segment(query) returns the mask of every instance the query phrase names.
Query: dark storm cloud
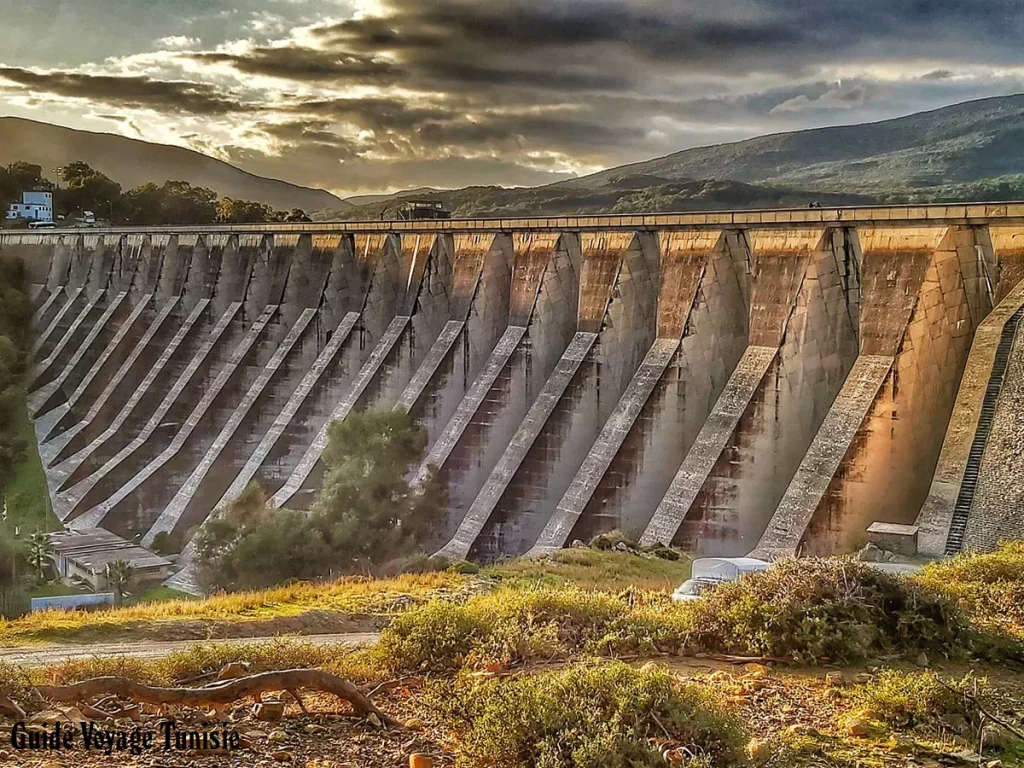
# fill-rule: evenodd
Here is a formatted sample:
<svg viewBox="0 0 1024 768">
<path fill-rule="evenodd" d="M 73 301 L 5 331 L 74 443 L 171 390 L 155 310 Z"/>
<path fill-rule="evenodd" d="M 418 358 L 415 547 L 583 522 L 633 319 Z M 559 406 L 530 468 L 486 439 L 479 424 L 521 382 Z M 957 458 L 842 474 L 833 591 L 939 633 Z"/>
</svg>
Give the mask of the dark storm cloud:
<svg viewBox="0 0 1024 768">
<path fill-rule="evenodd" d="M 99 75 L 65 72 L 38 72 L 21 68 L 0 66 L 0 78 L 16 84 L 35 93 L 45 93 L 63 97 L 78 98 L 126 108 L 153 108 L 163 112 L 184 112 L 202 115 L 216 115 L 247 111 L 249 107 L 225 96 L 216 88 L 208 84 L 183 81 L 157 80 L 139 76 L 121 76 Z"/>
<path fill-rule="evenodd" d="M 443 73 L 442 62 L 456 62 L 479 67 L 480 60 L 463 58 L 468 51 L 487 52 L 499 60 L 534 52 L 552 57 L 551 61 L 585 59 L 593 71 L 615 72 L 617 57 L 595 55 L 595 49 L 616 52 L 636 62 L 718 72 L 738 72 L 769 68 L 784 71 L 854 56 L 937 57 L 968 61 L 1019 60 L 1019 40 L 1024 31 L 1024 17 L 1019 0 L 917 0 L 903 3 L 884 0 L 725 0 L 704 4 L 662 0 L 650 2 L 580 2 L 573 0 L 495 0 L 485 3 L 444 0 L 393 0 L 386 17 L 347 21 L 320 29 L 317 34 L 325 42 L 355 51 L 395 50 L 403 59 Z M 490 66 L 485 69 L 499 74 L 501 68 Z"/>
<path fill-rule="evenodd" d="M 383 85 L 394 81 L 397 75 L 392 65 L 371 56 L 294 46 L 296 47 L 257 47 L 243 54 L 212 52 L 192 54 L 187 57 L 199 63 L 216 64 L 227 64 L 242 73 L 270 76 L 299 81 L 317 81 L 328 80 L 338 83 L 369 83 Z"/>
</svg>

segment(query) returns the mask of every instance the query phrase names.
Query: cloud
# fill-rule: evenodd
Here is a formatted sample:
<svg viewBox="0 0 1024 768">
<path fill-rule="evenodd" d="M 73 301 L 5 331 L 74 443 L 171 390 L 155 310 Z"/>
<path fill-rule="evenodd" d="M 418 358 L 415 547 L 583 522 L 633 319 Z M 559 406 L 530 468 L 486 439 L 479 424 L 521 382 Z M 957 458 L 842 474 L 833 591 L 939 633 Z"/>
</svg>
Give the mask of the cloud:
<svg viewBox="0 0 1024 768">
<path fill-rule="evenodd" d="M 184 35 L 172 35 L 157 39 L 154 44 L 159 48 L 167 50 L 179 50 L 193 48 L 201 44 L 201 40 L 197 37 L 191 37 Z"/>
<path fill-rule="evenodd" d="M 177 0 L 190 10 L 158 33 L 148 30 L 142 46 L 124 54 L 121 39 L 108 42 L 116 52 L 58 68 L 56 59 L 33 67 L 19 60 L 0 70 L 9 103 L 59 114 L 59 102 L 73 103 L 64 113 L 72 123 L 86 101 L 96 104 L 89 115 L 125 112 L 119 130 L 153 140 L 181 142 L 240 164 L 249 170 L 344 191 L 428 185 L 541 183 L 597 168 L 764 133 L 885 118 L 1024 88 L 1024 19 L 1018 0 L 917 0 L 913 3 L 869 0 L 489 0 L 256 0 L 241 7 L 226 0 Z M 142 20 L 142 0 L 121 0 Z M 94 10 L 113 0 L 76 0 Z M 81 25 L 94 17 L 76 10 Z"/>
<path fill-rule="evenodd" d="M 59 71 L 43 72 L 16 67 L 0 66 L 0 78 L 37 93 L 45 93 L 72 99 L 89 101 L 126 108 L 149 108 L 164 112 L 187 112 L 197 114 L 215 115 L 248 111 L 249 107 L 225 95 L 217 88 L 208 84 L 186 81 L 164 81 L 141 77 L 98 75 Z"/>
</svg>

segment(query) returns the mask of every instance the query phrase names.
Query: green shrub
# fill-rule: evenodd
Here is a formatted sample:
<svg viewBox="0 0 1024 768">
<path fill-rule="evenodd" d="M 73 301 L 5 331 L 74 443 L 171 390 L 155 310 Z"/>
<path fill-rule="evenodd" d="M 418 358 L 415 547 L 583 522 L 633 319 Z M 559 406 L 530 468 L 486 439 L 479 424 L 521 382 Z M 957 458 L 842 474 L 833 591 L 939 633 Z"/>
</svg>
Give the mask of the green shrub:
<svg viewBox="0 0 1024 768">
<path fill-rule="evenodd" d="M 478 666 L 494 662 L 513 664 L 536 659 L 562 658 L 579 653 L 619 653 L 644 648 L 655 652 L 655 642 L 664 636 L 671 622 L 662 621 L 652 612 L 640 611 L 644 600 L 628 593 L 619 596 L 572 587 L 538 587 L 529 589 L 501 589 L 493 593 L 476 596 L 461 604 L 434 602 L 414 608 L 398 616 L 382 633 L 378 649 L 382 663 L 395 670 L 452 671 L 466 664 Z"/>
<path fill-rule="evenodd" d="M 852 560 L 807 558 L 780 562 L 773 567 L 711 591 L 704 599 L 691 604 L 688 645 L 703 650 L 794 658 L 806 661 L 847 661 L 894 653 L 912 657 L 921 651 L 939 654 L 962 652 L 967 641 L 964 622 L 953 605 L 935 590 Z"/>
<path fill-rule="evenodd" d="M 1000 631 L 1020 641 L 1024 641 L 1024 541 L 1003 542 L 995 552 L 983 554 L 964 554 L 926 566 L 920 574 L 914 577 L 916 581 L 936 591 L 941 591 L 954 599 L 971 623 L 980 628 Z"/>
<path fill-rule="evenodd" d="M 726 713 L 717 698 L 704 687 L 682 683 L 662 669 L 639 670 L 618 662 L 577 664 L 564 670 L 506 680 L 478 680 L 468 676 L 433 684 L 425 701 L 430 714 L 453 724 L 460 745 L 457 765 L 545 768 L 635 768 L 666 765 L 659 750 L 660 745 L 686 748 L 694 757 L 688 766 L 727 766 L 740 764 L 746 738 L 737 720 Z"/>
<path fill-rule="evenodd" d="M 987 681 L 968 676 L 960 680 L 943 681 L 933 672 L 904 672 L 885 669 L 871 682 L 857 690 L 854 694 L 860 705 L 859 715 L 880 721 L 896 729 L 922 728 L 929 731 L 952 730 L 963 736 L 976 732 L 980 712 L 977 706 L 968 696 L 984 695 L 988 690 Z"/>
</svg>

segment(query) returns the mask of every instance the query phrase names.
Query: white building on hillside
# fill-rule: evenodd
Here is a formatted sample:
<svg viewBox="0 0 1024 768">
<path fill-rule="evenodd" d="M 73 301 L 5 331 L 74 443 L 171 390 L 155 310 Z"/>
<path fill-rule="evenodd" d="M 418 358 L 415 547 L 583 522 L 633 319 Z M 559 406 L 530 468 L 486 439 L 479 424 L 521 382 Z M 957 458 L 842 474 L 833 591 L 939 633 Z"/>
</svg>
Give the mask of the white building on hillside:
<svg viewBox="0 0 1024 768">
<path fill-rule="evenodd" d="M 6 218 L 12 220 L 21 218 L 31 221 L 53 221 L 52 193 L 48 191 L 32 191 L 23 193 L 21 203 L 12 203 L 7 211 Z"/>
</svg>

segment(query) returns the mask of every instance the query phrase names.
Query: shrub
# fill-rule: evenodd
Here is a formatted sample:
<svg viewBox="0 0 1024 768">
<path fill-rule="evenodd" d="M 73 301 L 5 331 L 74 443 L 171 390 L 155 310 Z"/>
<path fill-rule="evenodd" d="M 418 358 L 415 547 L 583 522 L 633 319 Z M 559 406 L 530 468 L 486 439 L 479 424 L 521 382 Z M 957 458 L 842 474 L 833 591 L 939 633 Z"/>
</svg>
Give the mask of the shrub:
<svg viewBox="0 0 1024 768">
<path fill-rule="evenodd" d="M 746 739 L 738 721 L 726 713 L 717 698 L 704 687 L 682 683 L 667 672 L 656 669 L 638 670 L 619 662 L 577 664 L 564 670 L 506 680 L 478 680 L 465 676 L 433 685 L 426 698 L 428 710 L 454 724 L 460 745 L 458 764 L 464 766 L 490 766 L 552 768 L 634 768 L 665 765 L 660 747 L 683 748 L 696 758 L 686 765 L 726 766 L 740 764 Z"/>
<path fill-rule="evenodd" d="M 932 732 L 947 728 L 958 722 L 960 727 L 954 729 L 962 736 L 975 732 L 980 713 L 977 706 L 966 694 L 976 695 L 985 693 L 988 688 L 987 681 L 968 676 L 960 680 L 942 681 L 934 672 L 903 672 L 885 669 L 871 682 L 856 691 L 855 696 L 860 705 L 859 716 L 880 721 L 893 728 L 902 729 L 923 728 Z"/>
<path fill-rule="evenodd" d="M 941 655 L 964 650 L 965 625 L 955 607 L 935 590 L 849 559 L 805 559 L 782 561 L 771 568 L 713 590 L 704 599 L 692 604 L 688 643 L 703 650 L 794 658 L 807 661 L 848 661 L 891 653 L 912 656 L 924 650 Z"/>
<path fill-rule="evenodd" d="M 497 662 L 508 665 L 540 658 L 548 659 L 582 652 L 609 653 L 636 650 L 642 645 L 649 645 L 652 652 L 654 639 L 660 637 L 664 628 L 653 614 L 644 613 L 632 605 L 630 594 L 618 596 L 571 587 L 555 588 L 505 589 L 471 598 L 462 604 L 429 603 L 412 609 L 397 617 L 382 633 L 378 651 L 384 664 L 396 670 L 416 669 L 438 672 L 455 670 L 465 664 L 476 666 Z"/>
<path fill-rule="evenodd" d="M 965 554 L 926 566 L 914 580 L 932 589 L 944 592 L 954 599 L 970 621 L 979 628 L 999 630 L 1024 641 L 1024 541 L 1003 542 L 995 552 L 983 554 Z"/>
</svg>

